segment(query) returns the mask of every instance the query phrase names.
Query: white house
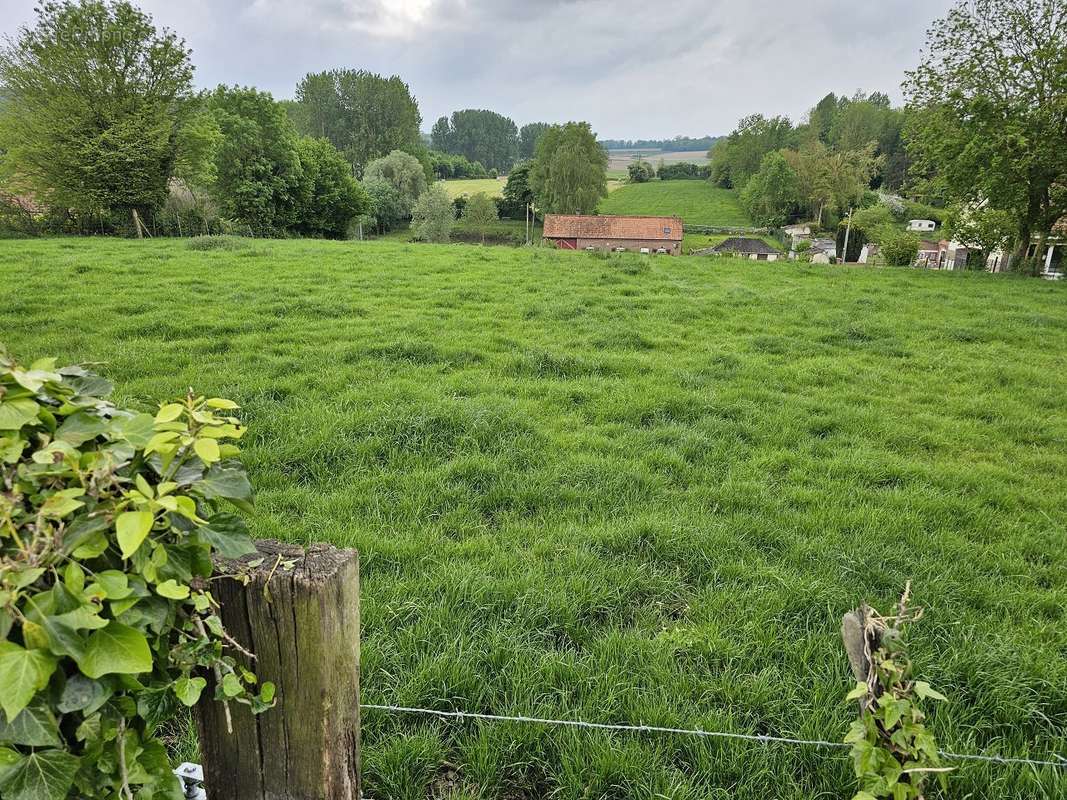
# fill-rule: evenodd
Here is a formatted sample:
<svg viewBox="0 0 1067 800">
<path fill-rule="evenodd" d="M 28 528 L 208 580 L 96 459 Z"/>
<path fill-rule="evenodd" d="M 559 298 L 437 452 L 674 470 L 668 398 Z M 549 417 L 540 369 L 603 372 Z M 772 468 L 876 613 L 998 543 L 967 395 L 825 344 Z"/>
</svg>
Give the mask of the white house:
<svg viewBox="0 0 1067 800">
<path fill-rule="evenodd" d="M 908 222 L 907 230 L 910 231 L 922 232 L 935 230 L 937 226 L 936 222 L 932 220 L 918 219 L 913 219 Z"/>
</svg>

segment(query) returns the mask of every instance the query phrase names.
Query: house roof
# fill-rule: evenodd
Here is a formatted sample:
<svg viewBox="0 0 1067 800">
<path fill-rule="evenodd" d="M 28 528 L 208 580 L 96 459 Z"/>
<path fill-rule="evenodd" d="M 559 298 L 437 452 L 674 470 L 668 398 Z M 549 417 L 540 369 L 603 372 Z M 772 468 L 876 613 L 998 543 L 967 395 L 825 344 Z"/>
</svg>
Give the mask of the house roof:
<svg viewBox="0 0 1067 800">
<path fill-rule="evenodd" d="M 777 249 L 772 247 L 761 239 L 738 237 L 732 237 L 725 240 L 711 249 L 712 252 L 719 253 L 769 254 L 775 254 L 780 252 Z"/>
<path fill-rule="evenodd" d="M 549 238 L 619 239 L 642 240 L 682 241 L 683 236 L 683 220 L 677 217 L 633 216 L 594 216 L 546 214 L 544 220 L 543 237 Z"/>
</svg>

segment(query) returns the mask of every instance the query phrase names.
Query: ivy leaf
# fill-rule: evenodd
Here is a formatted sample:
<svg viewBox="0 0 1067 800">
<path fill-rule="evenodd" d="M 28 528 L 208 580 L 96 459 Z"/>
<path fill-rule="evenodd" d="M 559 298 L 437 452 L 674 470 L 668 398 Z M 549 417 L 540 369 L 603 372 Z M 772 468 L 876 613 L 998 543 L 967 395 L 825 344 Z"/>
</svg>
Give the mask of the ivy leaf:
<svg viewBox="0 0 1067 800">
<path fill-rule="evenodd" d="M 62 800 L 68 796 L 80 764 L 78 758 L 62 750 L 51 749 L 35 752 L 23 757 L 5 772 L 0 788 L 4 800 Z"/>
<path fill-rule="evenodd" d="M 174 682 L 173 686 L 175 694 L 182 703 L 188 707 L 194 706 L 198 701 L 203 690 L 206 686 L 206 680 L 201 677 L 183 677 Z"/>
<path fill-rule="evenodd" d="M 85 491 L 80 487 L 72 488 L 58 491 L 51 495 L 47 499 L 40 507 L 40 512 L 43 516 L 60 518 L 84 506 L 84 502 L 75 499 L 84 495 Z"/>
<path fill-rule="evenodd" d="M 0 787 L 16 766 L 20 763 L 23 756 L 13 749 L 6 747 L 0 747 Z"/>
<path fill-rule="evenodd" d="M 222 557 L 228 559 L 236 559 L 256 551 L 244 520 L 235 514 L 221 513 L 212 516 L 207 520 L 207 524 L 197 529 L 197 533 Z"/>
<path fill-rule="evenodd" d="M 112 620 L 106 627 L 91 634 L 86 645 L 84 657 L 79 662 L 80 670 L 90 678 L 98 678 L 106 674 L 136 674 L 152 671 L 152 655 L 147 641 L 144 635 L 135 629 Z"/>
<path fill-rule="evenodd" d="M 929 699 L 937 701 L 947 701 L 947 697 L 937 691 L 932 689 L 929 683 L 922 681 L 916 681 L 914 685 L 915 694 L 924 699 Z"/>
<path fill-rule="evenodd" d="M 129 558 L 135 553 L 152 528 L 154 517 L 150 511 L 131 511 L 119 514 L 116 521 L 117 538 L 123 558 Z"/>
<path fill-rule="evenodd" d="M 156 586 L 156 592 L 161 596 L 169 599 L 178 600 L 183 600 L 188 598 L 190 591 L 187 585 L 177 583 L 174 579 L 169 579 Z"/>
<path fill-rule="evenodd" d="M 28 704 L 35 694 L 46 686 L 56 666 L 56 659 L 44 651 L 33 649 L 28 650 L 12 642 L 4 641 L 0 643 L 0 705 L 8 719 L 15 719 Z"/>
<path fill-rule="evenodd" d="M 108 699 L 113 692 L 101 683 L 77 673 L 68 679 L 56 708 L 60 713 L 66 714 L 81 710 L 85 716 L 91 714 L 100 708 Z"/>
<path fill-rule="evenodd" d="M 60 746 L 59 729 L 55 718 L 49 708 L 41 702 L 33 702 L 12 719 L 0 713 L 0 741 L 32 747 Z M 5 800 L 7 795 L 0 794 Z"/>
<path fill-rule="evenodd" d="M 230 698 L 235 697 L 241 694 L 243 690 L 240 680 L 233 672 L 225 674 L 222 683 L 222 690 L 224 695 Z"/>
<path fill-rule="evenodd" d="M 860 699 L 866 695 L 868 688 L 866 684 L 861 682 L 858 682 L 853 690 L 850 691 L 846 697 L 846 701 L 850 701 Z"/>
<path fill-rule="evenodd" d="M 126 574 L 118 570 L 107 570 L 101 572 L 96 575 L 96 582 L 98 583 L 108 599 L 113 600 L 121 600 L 127 598 L 133 590 L 129 588 L 128 579 Z"/>
</svg>

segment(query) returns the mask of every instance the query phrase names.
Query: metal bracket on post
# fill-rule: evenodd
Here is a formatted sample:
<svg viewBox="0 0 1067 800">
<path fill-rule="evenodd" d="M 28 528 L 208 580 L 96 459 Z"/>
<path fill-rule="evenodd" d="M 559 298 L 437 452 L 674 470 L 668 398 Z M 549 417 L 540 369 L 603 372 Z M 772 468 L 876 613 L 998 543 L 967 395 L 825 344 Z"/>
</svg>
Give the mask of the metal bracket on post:
<svg viewBox="0 0 1067 800">
<path fill-rule="evenodd" d="M 186 762 L 180 765 L 174 772 L 181 782 L 184 796 L 187 800 L 206 800 L 207 796 L 204 787 L 204 775 L 202 765 Z"/>
</svg>

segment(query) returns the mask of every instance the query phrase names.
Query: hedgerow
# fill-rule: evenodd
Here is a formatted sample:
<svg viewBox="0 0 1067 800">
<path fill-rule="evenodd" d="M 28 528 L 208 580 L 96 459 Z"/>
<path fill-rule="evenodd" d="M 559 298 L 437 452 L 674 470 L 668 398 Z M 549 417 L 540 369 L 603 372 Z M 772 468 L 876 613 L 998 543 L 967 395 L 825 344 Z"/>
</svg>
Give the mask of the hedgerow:
<svg viewBox="0 0 1067 800">
<path fill-rule="evenodd" d="M 234 558 L 253 550 L 244 520 L 231 509 L 249 509 L 252 493 L 235 444 L 244 432 L 230 400 L 193 395 L 161 405 L 154 415 L 118 408 L 107 400 L 111 383 L 79 366 L 58 368 L 52 358 L 21 367 L 0 348 L 0 795 L 6 800 L 59 800 L 72 794 L 87 799 L 155 800 L 182 796 L 157 732 L 158 724 L 197 702 L 213 674 L 216 698 L 247 704 L 257 713 L 273 705 L 274 687 L 239 666 L 228 651 L 239 649 L 224 631 L 209 587 L 213 554 Z"/>
</svg>

